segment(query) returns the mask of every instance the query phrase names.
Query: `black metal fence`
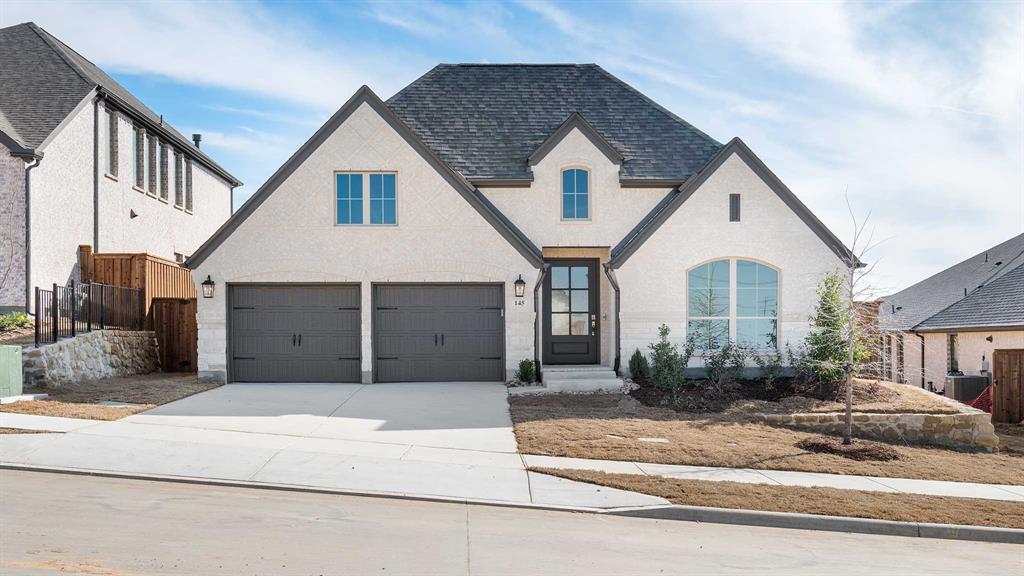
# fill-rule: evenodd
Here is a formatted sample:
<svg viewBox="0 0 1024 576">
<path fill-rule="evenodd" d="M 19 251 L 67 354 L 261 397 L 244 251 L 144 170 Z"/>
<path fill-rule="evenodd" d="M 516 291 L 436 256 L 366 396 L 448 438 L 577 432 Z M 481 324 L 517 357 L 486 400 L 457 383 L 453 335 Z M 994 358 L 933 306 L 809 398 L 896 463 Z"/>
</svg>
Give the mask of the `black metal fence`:
<svg viewBox="0 0 1024 576">
<path fill-rule="evenodd" d="M 132 330 L 143 330 L 145 316 L 143 290 L 94 283 L 78 284 L 72 282 L 66 286 L 53 285 L 52 291 L 35 287 L 35 345 L 57 342 L 60 339 L 99 329 Z"/>
</svg>

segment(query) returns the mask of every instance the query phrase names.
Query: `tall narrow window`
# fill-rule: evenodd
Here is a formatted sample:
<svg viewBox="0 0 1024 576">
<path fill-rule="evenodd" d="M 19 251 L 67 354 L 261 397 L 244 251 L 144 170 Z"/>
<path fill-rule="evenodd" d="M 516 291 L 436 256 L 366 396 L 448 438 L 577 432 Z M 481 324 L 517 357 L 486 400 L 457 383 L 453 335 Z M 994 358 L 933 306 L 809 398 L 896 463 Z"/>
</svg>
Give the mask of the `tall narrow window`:
<svg viewBox="0 0 1024 576">
<path fill-rule="evenodd" d="M 729 222 L 740 222 L 740 194 L 729 194 Z"/>
<path fill-rule="evenodd" d="M 902 333 L 897 335 L 897 353 L 896 351 L 897 359 L 897 365 L 896 382 L 901 383 L 905 382 L 904 374 L 905 370 L 904 345 L 904 337 Z"/>
<path fill-rule="evenodd" d="M 157 171 L 157 183 L 159 190 L 159 198 L 163 200 L 168 200 L 168 180 L 169 176 L 167 168 L 168 158 L 167 147 L 164 142 L 160 142 L 158 146 Z"/>
<path fill-rule="evenodd" d="M 184 182 L 183 173 L 183 158 L 181 153 L 176 152 L 174 155 L 175 177 L 174 196 L 174 205 L 178 207 L 182 207 L 184 202 L 183 187 Z"/>
<path fill-rule="evenodd" d="M 155 195 L 156 191 L 156 154 L 155 141 L 153 137 L 146 133 L 145 138 L 145 183 L 144 189 L 149 193 Z"/>
<path fill-rule="evenodd" d="M 395 174 L 370 174 L 370 224 L 396 224 L 396 205 Z"/>
<path fill-rule="evenodd" d="M 774 269 L 756 262 L 741 260 L 736 260 L 736 340 L 738 344 L 758 349 L 777 349 L 778 274 Z"/>
<path fill-rule="evenodd" d="M 106 120 L 106 164 L 105 169 L 107 174 L 117 177 L 118 172 L 118 134 L 117 115 L 115 111 L 109 108 L 105 108 Z"/>
<path fill-rule="evenodd" d="M 363 174 L 339 173 L 336 177 L 336 224 L 363 224 L 363 197 L 362 188 Z"/>
<path fill-rule="evenodd" d="M 134 184 L 137 188 L 142 189 L 144 185 L 144 134 L 141 128 L 137 126 L 133 126 L 133 143 L 132 166 L 132 176 Z"/>
<path fill-rule="evenodd" d="M 190 213 L 193 212 L 193 170 L 192 161 L 186 158 L 184 161 L 185 183 L 185 210 Z"/>
<path fill-rule="evenodd" d="M 721 260 L 702 265 L 689 271 L 687 278 L 688 308 L 687 334 L 701 350 L 718 349 L 729 340 L 730 306 L 730 260 Z"/>
<path fill-rule="evenodd" d="M 567 169 L 562 171 L 562 220 L 584 220 L 589 219 L 589 173 L 582 169 Z"/>
</svg>

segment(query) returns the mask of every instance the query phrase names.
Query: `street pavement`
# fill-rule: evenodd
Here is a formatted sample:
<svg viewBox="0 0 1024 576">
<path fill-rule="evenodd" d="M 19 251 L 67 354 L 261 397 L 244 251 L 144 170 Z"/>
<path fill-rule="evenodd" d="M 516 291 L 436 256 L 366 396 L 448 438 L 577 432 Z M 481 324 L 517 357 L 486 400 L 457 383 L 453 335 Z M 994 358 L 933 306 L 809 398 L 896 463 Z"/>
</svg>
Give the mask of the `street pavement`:
<svg viewBox="0 0 1024 576">
<path fill-rule="evenodd" d="M 307 575 L 332 574 L 629 574 L 816 574 L 951 574 L 1019 573 L 1024 564 L 1024 546 L 652 520 L 554 511 L 186 484 L 7 470 L 0 470 L 0 573 L 14 575 L 68 574 Z"/>
</svg>

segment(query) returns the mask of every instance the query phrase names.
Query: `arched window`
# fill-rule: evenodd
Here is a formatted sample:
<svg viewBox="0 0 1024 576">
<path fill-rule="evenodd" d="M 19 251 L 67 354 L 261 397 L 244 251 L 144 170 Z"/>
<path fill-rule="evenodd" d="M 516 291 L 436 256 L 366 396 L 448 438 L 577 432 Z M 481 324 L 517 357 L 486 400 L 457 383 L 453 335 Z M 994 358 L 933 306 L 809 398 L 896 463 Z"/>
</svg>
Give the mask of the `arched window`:
<svg viewBox="0 0 1024 576">
<path fill-rule="evenodd" d="M 584 220 L 589 219 L 589 173 L 583 169 L 574 168 L 562 170 L 562 220 Z"/>
<path fill-rule="evenodd" d="M 752 349 L 778 349 L 777 317 L 778 311 L 778 272 L 769 266 L 753 261 L 738 259 L 724 259 L 703 264 L 690 270 L 687 276 L 687 335 L 694 340 L 696 347 L 701 350 L 718 349 L 730 340 Z"/>
</svg>

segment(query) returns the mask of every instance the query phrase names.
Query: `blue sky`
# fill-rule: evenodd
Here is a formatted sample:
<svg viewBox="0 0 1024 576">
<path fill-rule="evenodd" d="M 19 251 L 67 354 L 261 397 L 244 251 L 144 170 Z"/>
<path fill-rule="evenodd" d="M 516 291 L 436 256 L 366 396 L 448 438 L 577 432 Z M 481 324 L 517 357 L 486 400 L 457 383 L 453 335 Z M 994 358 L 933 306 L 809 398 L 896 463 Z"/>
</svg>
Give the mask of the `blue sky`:
<svg viewBox="0 0 1024 576">
<path fill-rule="evenodd" d="M 868 257 L 878 261 L 873 284 L 881 294 L 899 289 L 1024 230 L 1024 4 L 988 2 L 800 3 L 425 2 L 269 3 L 228 1 L 215 3 L 19 2 L 0 3 L 0 26 L 33 20 L 105 69 L 184 133 L 203 132 L 205 149 L 247 185 L 237 192 L 236 204 L 244 200 L 363 83 L 386 98 L 439 62 L 596 62 L 720 141 L 741 136 L 833 231 L 848 241 L 852 231 L 845 196 L 859 216 L 868 214 L 880 245 Z"/>
</svg>

